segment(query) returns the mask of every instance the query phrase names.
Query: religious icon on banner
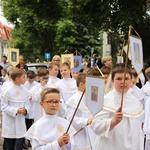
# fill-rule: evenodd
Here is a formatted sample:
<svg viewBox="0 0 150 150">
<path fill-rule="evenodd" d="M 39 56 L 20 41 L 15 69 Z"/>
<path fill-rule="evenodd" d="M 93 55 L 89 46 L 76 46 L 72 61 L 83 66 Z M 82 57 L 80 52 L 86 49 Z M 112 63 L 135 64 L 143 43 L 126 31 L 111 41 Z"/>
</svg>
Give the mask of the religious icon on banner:
<svg viewBox="0 0 150 150">
<path fill-rule="evenodd" d="M 82 56 L 74 56 L 74 67 L 72 69 L 75 71 L 73 72 L 78 72 L 82 67 Z"/>
<path fill-rule="evenodd" d="M 14 66 L 16 66 L 19 62 L 19 49 L 11 48 L 9 48 L 8 51 L 8 61 Z"/>
<path fill-rule="evenodd" d="M 138 74 L 140 73 L 143 67 L 143 53 L 142 42 L 141 38 L 137 37 L 132 35 L 133 36 L 129 36 L 131 48 L 131 56 L 132 60 L 131 58 L 132 64 L 136 70 Z"/>
<path fill-rule="evenodd" d="M 87 106 L 93 115 L 94 115 L 100 111 L 102 109 L 103 105 L 104 89 L 104 79 L 103 77 L 87 76 L 86 79 L 86 102 L 85 102 Z"/>
<path fill-rule="evenodd" d="M 74 65 L 74 58 L 73 54 L 62 54 L 61 57 L 61 61 L 62 63 L 67 62 L 70 66 L 72 69 Z"/>
</svg>

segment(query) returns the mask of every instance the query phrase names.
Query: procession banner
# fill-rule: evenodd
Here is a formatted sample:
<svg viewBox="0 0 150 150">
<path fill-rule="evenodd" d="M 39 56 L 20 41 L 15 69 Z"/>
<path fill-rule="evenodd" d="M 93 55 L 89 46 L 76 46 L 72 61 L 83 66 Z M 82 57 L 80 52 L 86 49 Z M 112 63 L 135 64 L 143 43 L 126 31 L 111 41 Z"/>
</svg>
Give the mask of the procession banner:
<svg viewBox="0 0 150 150">
<path fill-rule="evenodd" d="M 131 59 L 132 57 L 131 61 L 133 66 L 137 72 L 139 74 L 141 71 L 143 67 L 143 52 L 142 41 L 140 37 L 136 37 L 136 36 L 131 35 L 129 36 L 131 48 Z"/>
<path fill-rule="evenodd" d="M 72 68 L 74 72 L 78 72 L 82 67 L 82 56 L 74 56 L 74 67 Z"/>
<path fill-rule="evenodd" d="M 86 104 L 89 109 L 93 115 L 94 115 L 100 111 L 102 109 L 103 105 L 104 89 L 104 79 L 103 77 L 91 76 L 87 76 L 86 79 Z"/>
<path fill-rule="evenodd" d="M 67 62 L 70 66 L 72 69 L 74 66 L 74 55 L 72 54 L 62 54 L 61 57 L 61 63 Z"/>
<path fill-rule="evenodd" d="M 19 62 L 19 49 L 11 48 L 9 48 L 8 51 L 8 61 L 13 65 L 11 66 L 16 66 Z"/>
</svg>

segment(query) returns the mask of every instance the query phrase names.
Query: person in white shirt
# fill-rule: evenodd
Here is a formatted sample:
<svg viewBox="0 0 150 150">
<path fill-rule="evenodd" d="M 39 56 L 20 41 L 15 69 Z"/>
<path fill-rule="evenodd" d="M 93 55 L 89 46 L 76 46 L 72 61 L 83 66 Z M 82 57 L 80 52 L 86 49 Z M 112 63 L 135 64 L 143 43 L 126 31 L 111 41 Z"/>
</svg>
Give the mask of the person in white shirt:
<svg viewBox="0 0 150 150">
<path fill-rule="evenodd" d="M 8 66 L 12 66 L 11 65 L 8 61 L 7 63 L 7 58 L 8 57 L 4 56 L 3 55 L 2 60 L 0 63 L 0 67 L 1 66 L 6 69 L 10 67 Z"/>
<path fill-rule="evenodd" d="M 34 121 L 36 121 L 43 116 L 43 111 L 45 111 L 41 108 L 43 107 L 40 107 L 40 93 L 43 89 L 48 87 L 47 83 L 49 78 L 49 72 L 46 68 L 42 67 L 40 67 L 40 69 L 39 67 L 37 71 L 37 75 L 39 82 L 39 83 L 32 87 L 29 91 L 31 93 L 32 97 L 31 101 L 34 101 L 35 105 L 34 116 Z"/>
<path fill-rule="evenodd" d="M 95 140 L 96 135 L 95 135 L 90 126 L 91 122 L 92 124 L 92 119 L 93 115 L 92 114 L 88 108 L 85 103 L 85 95 L 83 95 L 83 97 L 76 113 L 73 119 L 72 125 L 77 131 L 77 133 L 75 135 L 75 141 L 76 145 L 77 145 L 75 150 L 85 150 L 83 149 L 92 150 L 93 148 L 93 144 Z M 85 83 L 86 78 L 86 74 L 84 73 L 80 73 L 77 78 L 77 83 L 78 91 L 67 101 L 66 106 L 67 104 L 67 109 L 66 118 L 70 121 L 72 118 L 76 108 L 82 95 L 84 90 L 85 90 L 86 83 Z"/>
<path fill-rule="evenodd" d="M 55 88 L 59 89 L 61 94 L 61 97 L 63 100 L 65 104 L 69 99 L 77 90 L 76 81 L 70 77 L 71 71 L 70 65 L 66 62 L 65 61 L 62 65 L 61 63 L 60 70 L 61 74 L 63 78 L 55 84 Z"/>
<path fill-rule="evenodd" d="M 94 150 L 143 150 L 144 142 L 144 137 L 143 132 L 141 126 L 141 121 L 143 113 L 143 107 L 139 100 L 133 95 L 130 89 L 132 76 L 130 69 L 127 66 L 126 70 L 125 83 L 124 82 L 124 75 L 125 65 L 123 64 L 116 64 L 112 69 L 112 83 L 114 87 L 114 89 L 104 96 L 104 100 L 103 109 L 98 113 L 94 117 L 91 124 L 91 127 L 97 136 L 94 145 Z M 124 90 L 123 97 L 123 101 L 122 110 L 121 107 L 122 93 Z"/>
<path fill-rule="evenodd" d="M 143 130 L 146 135 L 145 150 L 150 150 L 150 67 L 148 67 L 145 71 L 146 78 L 148 79 L 148 80 L 144 86 L 142 88 L 143 93 L 144 91 L 144 95 L 145 111 L 145 119 L 144 123 Z"/>
<path fill-rule="evenodd" d="M 12 70 L 13 69 L 9 70 L 7 74 L 8 74 L 8 80 L 3 83 L 0 90 L 0 100 L 1 102 L 1 97 L 2 95 L 5 91 L 6 89 L 7 91 L 8 87 L 10 87 L 13 83 L 11 80 L 11 76 L 10 75 Z M 5 143 L 5 139 L 4 137 L 3 149 L 6 149 L 5 146 L 6 148 Z M 1 103 L 0 104 L 0 109 L 1 107 Z"/>
<path fill-rule="evenodd" d="M 21 85 L 24 84 L 26 80 L 26 75 L 25 71 L 16 68 L 12 70 L 10 76 L 11 74 L 12 83 L 4 92 L 2 95 L 1 99 L 2 121 L 2 137 L 6 138 L 5 139 L 5 145 L 7 150 L 22 150 L 24 135 L 26 131 L 25 119 L 25 115 L 29 112 L 30 106 L 29 100 L 31 96 L 29 92 Z"/>
<path fill-rule="evenodd" d="M 34 116 L 35 112 L 34 114 L 35 108 L 35 100 L 34 102 L 31 98 L 30 100 L 30 110 L 26 116 L 25 120 L 26 124 L 27 131 L 29 128 L 30 128 L 34 121 Z M 27 73 L 27 80 L 23 86 L 29 91 L 32 87 L 37 85 L 39 83 L 35 81 L 36 75 L 34 71 L 30 70 L 28 70 Z M 26 146 L 30 147 L 31 146 L 29 142 L 28 141 L 28 145 Z M 26 144 L 24 141 L 24 148 Z"/>
<path fill-rule="evenodd" d="M 3 84 L 4 82 L 10 80 L 8 78 L 7 71 L 4 67 L 2 70 L 1 68 L 1 75 L 3 76 L 0 77 L 2 81 Z"/>
<path fill-rule="evenodd" d="M 50 88 L 54 87 L 54 84 L 58 82 L 60 80 L 57 76 L 58 74 L 59 66 L 55 63 L 50 63 L 49 66 L 49 79 L 47 85 L 48 83 L 48 87 L 52 87 Z"/>
<path fill-rule="evenodd" d="M 67 134 L 66 131 L 67 131 L 69 124 L 69 122 L 65 119 L 57 116 L 56 114 L 61 104 L 60 97 L 60 93 L 57 89 L 53 88 L 46 88 L 42 90 L 41 95 L 41 99 L 40 104 L 42 108 L 43 108 L 45 112 L 42 118 L 41 118 L 31 126 L 29 130 L 26 132 L 25 137 L 30 141 L 33 150 L 37 149 L 42 150 L 73 150 L 75 145 L 74 140 L 74 136 L 72 135 L 76 132 L 75 131 L 71 125 Z"/>
</svg>

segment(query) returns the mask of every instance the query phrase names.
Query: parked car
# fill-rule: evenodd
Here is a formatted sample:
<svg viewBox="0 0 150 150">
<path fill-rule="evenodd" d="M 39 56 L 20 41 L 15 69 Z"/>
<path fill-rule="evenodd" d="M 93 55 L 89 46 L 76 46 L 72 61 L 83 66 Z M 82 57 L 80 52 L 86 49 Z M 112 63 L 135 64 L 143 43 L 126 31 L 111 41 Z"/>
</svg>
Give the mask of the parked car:
<svg viewBox="0 0 150 150">
<path fill-rule="evenodd" d="M 40 67 L 43 67 L 48 68 L 48 65 L 44 63 L 28 63 L 26 64 L 28 68 L 28 70 L 31 70 L 35 72 L 36 73 L 37 73 L 37 69 Z"/>
</svg>

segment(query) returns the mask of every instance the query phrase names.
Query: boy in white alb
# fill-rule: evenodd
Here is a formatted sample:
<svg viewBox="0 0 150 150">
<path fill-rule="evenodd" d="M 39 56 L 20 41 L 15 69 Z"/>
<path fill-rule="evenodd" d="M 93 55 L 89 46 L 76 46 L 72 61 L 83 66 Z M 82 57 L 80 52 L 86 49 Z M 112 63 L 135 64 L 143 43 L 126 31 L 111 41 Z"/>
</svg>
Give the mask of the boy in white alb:
<svg viewBox="0 0 150 150">
<path fill-rule="evenodd" d="M 36 75 L 34 71 L 30 70 L 28 70 L 27 73 L 27 80 L 24 85 L 24 86 L 28 91 L 33 87 L 39 84 L 38 83 L 38 82 L 35 81 Z M 35 101 L 34 101 L 30 99 L 30 106 L 31 104 L 30 110 L 26 117 L 26 121 L 27 129 L 29 129 L 29 128 L 32 124 L 34 120 L 34 115 L 35 105 Z"/>
<path fill-rule="evenodd" d="M 69 99 L 77 90 L 76 81 L 70 77 L 71 71 L 70 65 L 66 62 L 63 62 L 65 63 L 61 64 L 60 68 L 60 72 L 63 78 L 64 79 L 62 79 L 55 84 L 55 88 L 59 89 L 61 94 L 62 100 L 63 98 L 64 103 L 66 103 Z"/>
<path fill-rule="evenodd" d="M 2 122 L 2 137 L 6 138 L 5 139 L 5 142 L 6 150 L 22 150 L 24 135 L 26 131 L 25 119 L 25 115 L 29 112 L 30 105 L 29 101 L 30 97 L 30 93 L 21 85 L 24 84 L 26 80 L 26 75 L 25 71 L 16 68 L 11 71 L 11 77 L 13 84 L 10 85 L 4 93 L 3 93 L 1 98 L 2 100 L 1 104 L 2 116 L 3 121 Z"/>
<path fill-rule="evenodd" d="M 41 118 L 31 126 L 31 127 L 27 132 L 25 135 L 25 137 L 29 140 L 30 140 L 32 147 L 33 150 L 37 149 L 40 150 L 73 150 L 74 148 L 74 140 L 73 135 L 75 132 L 75 131 L 72 126 L 70 126 L 69 133 L 64 133 L 66 132 L 69 125 L 69 122 L 65 119 L 57 116 L 56 114 L 59 108 L 61 102 L 60 99 L 60 94 L 58 90 L 54 88 L 47 88 L 41 91 L 41 100 L 40 104 L 43 109 L 44 109 L 45 113 L 42 118 Z"/>
<path fill-rule="evenodd" d="M 82 99 L 78 109 L 76 113 L 72 123 L 73 127 L 77 130 L 77 134 L 75 134 L 75 141 L 76 145 L 77 145 L 75 150 L 92 150 L 93 148 L 93 144 L 96 136 L 92 130 L 90 126 L 92 119 L 91 119 L 93 116 L 91 112 L 89 110 L 85 103 L 85 94 Z M 68 100 L 66 104 L 67 106 L 67 112 L 66 116 L 67 120 L 71 120 L 77 106 L 84 90 L 85 90 L 85 86 L 86 74 L 84 73 L 80 73 L 77 78 L 77 83 L 78 91 Z"/>
<path fill-rule="evenodd" d="M 31 88 L 29 91 L 32 95 L 32 100 L 30 100 L 35 102 L 34 118 L 34 121 L 36 121 L 43 116 L 43 114 L 44 110 L 40 107 L 40 102 L 41 98 L 40 97 L 40 93 L 43 89 L 48 87 L 47 83 L 49 78 L 49 72 L 46 68 L 42 67 L 40 67 L 39 69 L 38 67 L 37 73 L 38 79 L 40 83 L 39 83 Z"/>
<path fill-rule="evenodd" d="M 142 89 L 139 88 L 136 84 L 138 79 L 138 75 L 135 69 L 133 68 L 129 69 L 131 70 L 132 78 L 131 88 L 130 89 L 133 95 L 139 100 L 140 100 L 140 101 L 143 105 L 143 111 L 145 108 L 144 93 Z M 141 125 L 142 123 L 142 129 L 143 127 L 143 126 L 145 118 L 145 114 L 143 114 L 142 120 Z"/>
<path fill-rule="evenodd" d="M 130 89 L 131 85 L 131 79 L 132 75 L 130 69 L 126 67 L 126 71 L 125 84 L 124 81 L 124 71 L 125 65 L 123 64 L 116 64 L 112 69 L 112 83 L 114 87 L 114 89 L 104 96 L 104 100 L 103 109 L 93 118 L 91 126 L 94 132 L 98 135 L 96 138 L 94 145 L 94 150 L 143 150 L 144 140 L 143 132 L 141 126 L 141 122 L 143 111 L 142 105 L 136 97 L 132 94 Z M 123 102 L 122 112 L 120 107 L 121 101 L 122 91 L 124 87 Z"/>
<path fill-rule="evenodd" d="M 145 150 L 150 150 L 150 67 L 149 67 L 145 70 L 145 74 L 148 80 L 146 83 L 142 88 L 143 91 L 145 95 L 144 97 L 145 109 L 145 119 L 143 128 L 144 132 L 146 135 L 146 137 Z"/>
<path fill-rule="evenodd" d="M 47 85 L 49 88 L 54 88 L 56 83 L 61 80 L 57 77 L 59 69 L 59 68 L 58 64 L 52 62 L 52 63 L 49 64 L 49 79 Z M 65 116 L 66 111 L 66 107 L 62 99 L 62 102 L 58 112 L 57 113 L 58 116 L 63 117 Z"/>
<path fill-rule="evenodd" d="M 144 95 L 143 90 L 136 86 L 137 81 L 138 77 L 138 75 L 135 69 L 133 68 L 131 68 L 132 78 L 132 82 L 131 87 L 132 93 L 139 99 L 137 100 L 141 100 L 142 104 L 144 104 L 143 101 Z"/>
<path fill-rule="evenodd" d="M 0 94 L 0 98 L 1 96 L 4 92 L 6 90 L 7 90 L 8 87 L 11 86 L 12 83 L 10 75 L 11 71 L 11 69 L 8 73 L 8 80 L 4 82 L 2 86 L 0 86 L 1 87 Z M 1 97 L 0 100 L 1 102 Z M 0 105 L 1 105 L 1 104 L 0 103 Z"/>
<path fill-rule="evenodd" d="M 1 96 L 4 92 L 6 90 L 8 90 L 6 89 L 12 85 L 10 84 L 13 84 L 11 80 L 10 74 L 12 70 L 13 69 L 9 70 L 7 74 L 8 74 L 8 80 L 4 82 L 2 86 L 1 85 L 0 98 L 0 102 L 1 100 Z M 3 149 L 7 149 L 5 147 L 5 137 L 4 140 Z M 1 106 L 1 103 L 0 105 Z M 1 108 L 2 107 L 0 107 L 0 108 Z"/>
<path fill-rule="evenodd" d="M 35 109 L 35 100 L 34 102 L 31 98 L 30 100 L 30 110 L 26 116 L 25 120 L 26 124 L 27 131 L 29 128 L 30 128 L 34 121 L 34 117 L 35 111 L 34 113 Z M 28 70 L 27 73 L 27 80 L 23 86 L 29 91 L 32 87 L 37 85 L 39 83 L 35 81 L 36 75 L 34 71 L 30 70 Z M 31 146 L 29 142 L 28 143 L 27 147 L 28 145 L 30 147 Z M 26 144 L 27 143 L 24 143 L 24 148 Z"/>
<path fill-rule="evenodd" d="M 2 86 L 1 87 L 2 92 L 4 92 L 12 83 L 10 73 L 11 75 L 11 72 L 13 69 L 9 71 L 8 71 L 7 75 L 8 73 L 8 80 L 4 82 Z"/>
<path fill-rule="evenodd" d="M 55 83 L 56 83 L 60 80 L 57 76 L 58 74 L 59 66 L 58 65 L 54 63 L 50 63 L 49 66 L 49 79 L 47 85 L 48 83 L 48 87 L 53 88 Z"/>
</svg>

